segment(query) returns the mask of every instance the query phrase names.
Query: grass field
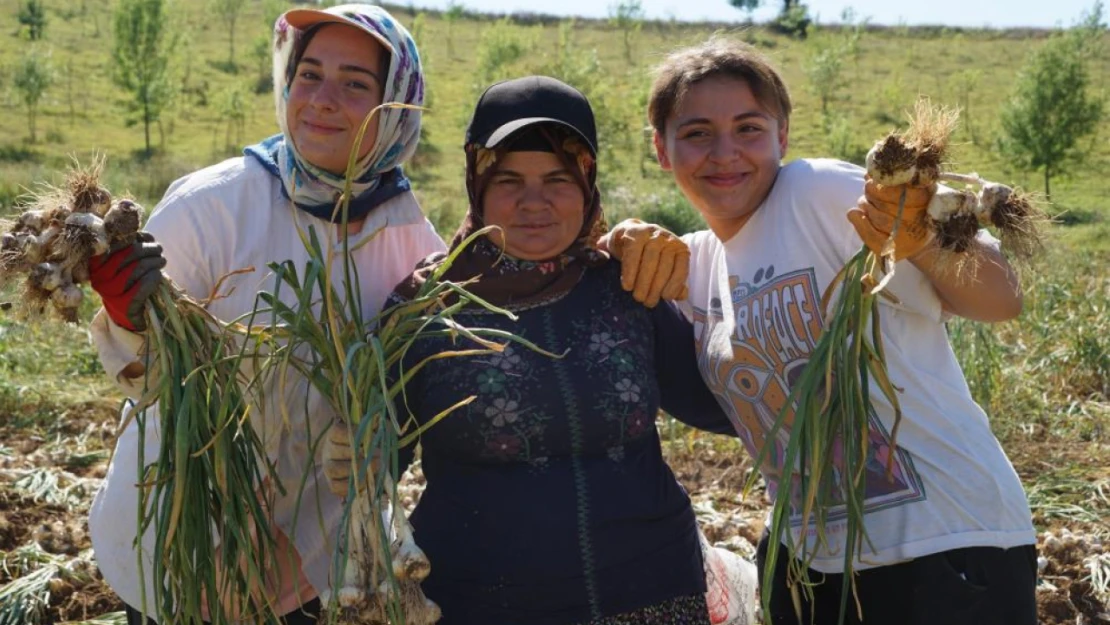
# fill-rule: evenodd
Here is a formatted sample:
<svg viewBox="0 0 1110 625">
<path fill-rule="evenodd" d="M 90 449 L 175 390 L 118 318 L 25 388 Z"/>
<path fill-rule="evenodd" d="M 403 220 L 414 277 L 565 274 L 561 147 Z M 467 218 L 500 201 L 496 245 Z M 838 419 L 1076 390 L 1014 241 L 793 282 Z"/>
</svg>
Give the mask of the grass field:
<svg viewBox="0 0 1110 625">
<path fill-rule="evenodd" d="M 637 214 L 672 224 L 697 224 L 696 218 L 655 165 L 643 129 L 646 92 L 651 68 L 668 50 L 702 40 L 720 27 L 763 48 L 783 69 L 796 103 L 788 158 L 832 155 L 857 160 L 871 143 L 904 121 L 904 112 L 920 94 L 965 109 L 954 153 L 959 168 L 1042 191 L 1041 174 L 1012 170 L 994 149 L 999 130 L 998 113 L 1027 54 L 1043 43 L 1049 32 L 887 28 L 864 30 L 843 68 L 844 85 L 828 103 L 828 125 L 805 71 L 820 48 L 842 44 L 849 31 L 820 27 L 805 41 L 785 38 L 758 27 L 646 23 L 625 51 L 622 32 L 600 22 L 514 21 L 466 18 L 454 23 L 401 9 L 394 14 L 414 31 L 421 46 L 431 92 L 424 141 L 409 171 L 423 207 L 444 236 L 450 236 L 464 211 L 461 142 L 467 115 L 482 87 L 497 79 L 535 72 L 555 74 L 584 89 L 599 111 L 605 203 L 611 219 Z M 1059 216 L 1045 258 L 1026 273 L 1026 310 L 1019 320 L 993 327 L 955 321 L 949 329 L 970 384 L 1027 487 L 1039 529 L 1063 528 L 1110 537 L 1110 222 L 1105 174 L 1110 168 L 1110 116 L 1101 123 L 1086 164 L 1053 182 L 1052 212 Z M 181 95 L 152 132 L 157 153 L 143 156 L 143 126 L 126 126 L 121 94 L 111 81 L 111 17 L 109 0 L 49 1 L 45 40 L 35 45 L 49 50 L 57 77 L 38 113 L 36 143 L 30 143 L 27 116 L 11 84 L 12 68 L 29 44 L 17 35 L 17 0 L 0 0 L 0 93 L 6 114 L 0 117 L 0 214 L 14 209 L 20 195 L 37 181 L 58 181 L 72 156 L 87 162 L 95 152 L 107 155 L 107 184 L 116 192 L 129 191 L 150 207 L 179 175 L 239 153 L 243 146 L 275 132 L 272 95 L 265 87 L 270 60 L 252 56 L 252 47 L 269 32 L 266 1 L 251 1 L 237 25 L 235 67 L 228 66 L 228 30 L 205 12 L 205 2 L 176 2 L 174 29 L 182 35 L 174 68 Z M 53 323 L 29 326 L 0 313 L 0 518 L 0 585 L 50 564 L 52 557 L 74 558 L 86 547 L 83 516 L 111 448 L 118 395 L 106 378 L 82 328 Z M 757 536 L 763 512 L 759 501 L 737 502 L 736 487 L 749 467 L 737 446 L 661 423 L 671 461 L 697 502 L 710 538 L 739 546 Z M 1093 563 L 1054 561 L 1046 571 L 1042 623 L 1074 623 L 1080 613 L 1093 620 L 1106 606 L 1109 557 Z M 57 620 L 85 619 L 119 608 L 103 586 L 83 574 L 63 572 L 44 613 Z M 1103 36 L 1104 47 L 1091 69 L 1095 89 L 1110 96 L 1110 37 Z M 227 103 L 236 92 L 245 104 L 242 127 L 229 122 Z M 0 588 L 0 612 L 9 596 Z"/>
</svg>

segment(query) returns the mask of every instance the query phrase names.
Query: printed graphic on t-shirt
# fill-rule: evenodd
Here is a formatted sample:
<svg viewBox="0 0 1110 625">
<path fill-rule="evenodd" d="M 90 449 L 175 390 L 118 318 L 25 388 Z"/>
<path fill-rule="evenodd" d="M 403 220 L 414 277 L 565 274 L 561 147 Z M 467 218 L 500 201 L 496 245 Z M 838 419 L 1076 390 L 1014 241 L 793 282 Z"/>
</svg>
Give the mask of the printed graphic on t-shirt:
<svg viewBox="0 0 1110 625">
<path fill-rule="evenodd" d="M 729 302 L 712 297 L 708 311 L 694 306 L 694 325 L 702 374 L 711 389 L 722 401 L 749 452 L 757 455 L 788 400 L 792 386 L 799 378 L 820 337 L 822 325 L 819 296 L 813 268 L 776 276 L 774 266 L 761 268 L 747 281 L 729 275 Z M 868 448 L 865 510 L 869 512 L 924 499 L 924 488 L 909 455 L 900 448 L 895 449 L 891 473 L 887 469 L 892 450 L 889 433 L 877 417 L 872 414 Z M 763 471 L 771 496 L 777 491 L 781 477 L 781 465 L 794 416 L 793 407 L 786 411 L 784 427 L 777 433 Z M 844 507 L 829 510 L 828 521 L 844 517 Z"/>
</svg>

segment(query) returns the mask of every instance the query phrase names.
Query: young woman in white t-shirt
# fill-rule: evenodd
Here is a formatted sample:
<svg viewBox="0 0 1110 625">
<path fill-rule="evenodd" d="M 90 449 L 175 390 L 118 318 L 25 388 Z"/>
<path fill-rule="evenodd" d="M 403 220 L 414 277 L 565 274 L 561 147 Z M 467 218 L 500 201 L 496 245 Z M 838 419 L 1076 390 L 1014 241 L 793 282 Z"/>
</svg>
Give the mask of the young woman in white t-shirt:
<svg viewBox="0 0 1110 625">
<path fill-rule="evenodd" d="M 775 68 L 752 47 L 717 38 L 673 54 L 662 64 L 651 93 L 649 114 L 659 161 L 710 228 L 683 238 L 691 247 L 689 301 L 682 306 L 695 325 L 701 373 L 729 413 L 743 442 L 754 456 L 766 444 L 783 445 L 786 434 L 769 443 L 765 438 L 822 331 L 820 298 L 840 267 L 865 244 L 878 251 L 892 229 L 900 188 L 884 189 L 866 182 L 863 169 L 841 161 L 804 159 L 781 165 L 788 147 L 791 104 L 787 88 Z M 1035 625 L 1036 536 L 1025 494 L 982 409 L 974 402 L 948 341 L 944 322 L 953 315 L 986 322 L 1010 320 L 1022 310 L 1021 286 L 994 239 L 984 232 L 975 244 L 984 260 L 970 279 L 958 280 L 937 265 L 937 247 L 928 236 L 902 227 L 895 244 L 901 261 L 889 288 L 899 303 L 882 300 L 881 324 L 891 382 L 899 388 L 903 417 L 896 444 L 890 439 L 894 412 L 882 393 L 873 389 L 865 520 L 869 544 L 855 564 L 858 603 L 866 624 Z M 803 599 L 799 621 L 784 570 L 790 557 L 782 545 L 759 544 L 761 571 L 769 549 L 782 549 L 771 590 L 771 624 L 837 623 L 841 599 L 845 523 L 838 510 L 830 510 L 824 534 L 829 540 L 812 555 L 813 601 Z M 932 191 L 910 189 L 905 217 L 925 209 Z M 785 470 L 770 463 L 761 468 L 773 497 Z M 631 223 L 618 225 L 611 237 L 641 227 Z M 859 623 L 854 603 L 848 610 L 848 622 Z M 808 531 L 795 519 L 792 532 Z"/>
<path fill-rule="evenodd" d="M 383 109 L 362 140 L 348 228 L 332 222 L 336 200 L 343 187 L 347 158 L 364 117 L 382 101 L 422 104 L 424 93 L 423 74 L 414 41 L 404 28 L 379 6 L 352 3 L 322 10 L 292 9 L 277 20 L 273 36 L 274 89 L 280 133 L 246 149 L 245 154 L 191 174 L 173 183 L 145 226 L 151 236 L 131 247 L 92 261 L 91 278 L 105 305 L 91 325 L 106 371 L 134 398 L 141 394 L 145 371 L 135 356 L 143 346 L 143 304 L 161 280 L 160 269 L 195 299 L 206 300 L 220 291 L 207 307 L 218 319 L 234 320 L 254 309 L 256 292 L 275 290 L 268 263 L 288 261 L 303 267 L 309 257 L 297 230 L 311 227 L 334 243 L 348 236 L 351 258 L 361 280 L 361 309 L 369 315 L 380 308 L 394 285 L 408 275 L 419 260 L 446 247 L 420 209 L 400 166 L 414 153 L 420 133 L 419 110 Z M 327 402 L 304 379 L 270 383 L 251 419 L 285 488 L 267 497 L 277 547 L 266 596 L 286 624 L 314 623 L 321 608 L 316 595 L 327 587 L 343 503 L 327 489 L 320 459 L 313 456 L 314 439 L 330 425 L 333 416 Z M 139 432 L 133 419 L 118 439 L 111 466 L 91 509 L 89 526 L 97 563 L 106 581 L 127 605 L 128 625 L 141 625 L 141 611 L 152 617 L 154 542 L 151 533 L 137 538 L 135 515 L 140 495 Z M 157 419 L 148 413 L 145 446 L 146 461 L 158 457 Z M 289 408 L 290 423 L 283 423 L 281 405 Z"/>
</svg>

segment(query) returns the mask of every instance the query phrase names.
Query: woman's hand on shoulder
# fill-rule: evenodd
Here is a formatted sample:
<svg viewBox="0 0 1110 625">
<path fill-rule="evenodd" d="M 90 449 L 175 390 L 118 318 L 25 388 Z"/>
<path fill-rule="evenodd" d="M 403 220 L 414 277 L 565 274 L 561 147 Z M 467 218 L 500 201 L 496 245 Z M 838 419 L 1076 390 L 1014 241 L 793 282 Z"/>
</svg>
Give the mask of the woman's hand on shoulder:
<svg viewBox="0 0 1110 625">
<path fill-rule="evenodd" d="M 661 299 L 684 300 L 688 293 L 686 283 L 689 271 L 690 247 L 676 235 L 658 225 L 644 223 L 637 219 L 628 219 L 621 222 L 599 240 L 599 248 L 607 251 L 622 263 L 622 287 L 627 291 L 632 291 L 633 298 L 650 308 L 656 306 Z"/>
</svg>

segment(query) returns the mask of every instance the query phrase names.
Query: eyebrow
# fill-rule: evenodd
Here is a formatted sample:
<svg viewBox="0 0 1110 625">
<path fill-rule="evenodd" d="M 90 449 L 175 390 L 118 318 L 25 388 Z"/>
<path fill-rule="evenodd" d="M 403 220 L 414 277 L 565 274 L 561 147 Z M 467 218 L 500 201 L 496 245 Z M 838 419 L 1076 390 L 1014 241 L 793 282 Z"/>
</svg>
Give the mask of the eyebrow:
<svg viewBox="0 0 1110 625">
<path fill-rule="evenodd" d="M 383 84 L 381 77 L 376 73 L 369 69 L 355 65 L 344 64 L 339 66 L 339 70 L 342 71 L 360 73 L 368 75 L 378 82 L 379 85 Z M 310 57 L 302 57 L 300 62 L 309 64 L 322 68 L 323 64 L 317 59 Z"/>
<path fill-rule="evenodd" d="M 499 169 L 494 174 L 494 176 L 504 176 L 516 178 L 522 178 L 526 177 L 523 173 L 509 169 Z M 546 178 L 559 175 L 571 175 L 570 170 L 565 167 L 561 167 L 542 173 L 541 177 Z"/>
<path fill-rule="evenodd" d="M 770 120 L 771 116 L 765 113 L 758 111 L 752 111 L 735 115 L 732 120 L 734 122 L 742 121 L 753 118 L 757 118 L 766 120 Z M 704 124 L 712 124 L 711 119 L 702 117 L 685 120 L 675 128 L 680 129 L 689 126 Z"/>
</svg>

